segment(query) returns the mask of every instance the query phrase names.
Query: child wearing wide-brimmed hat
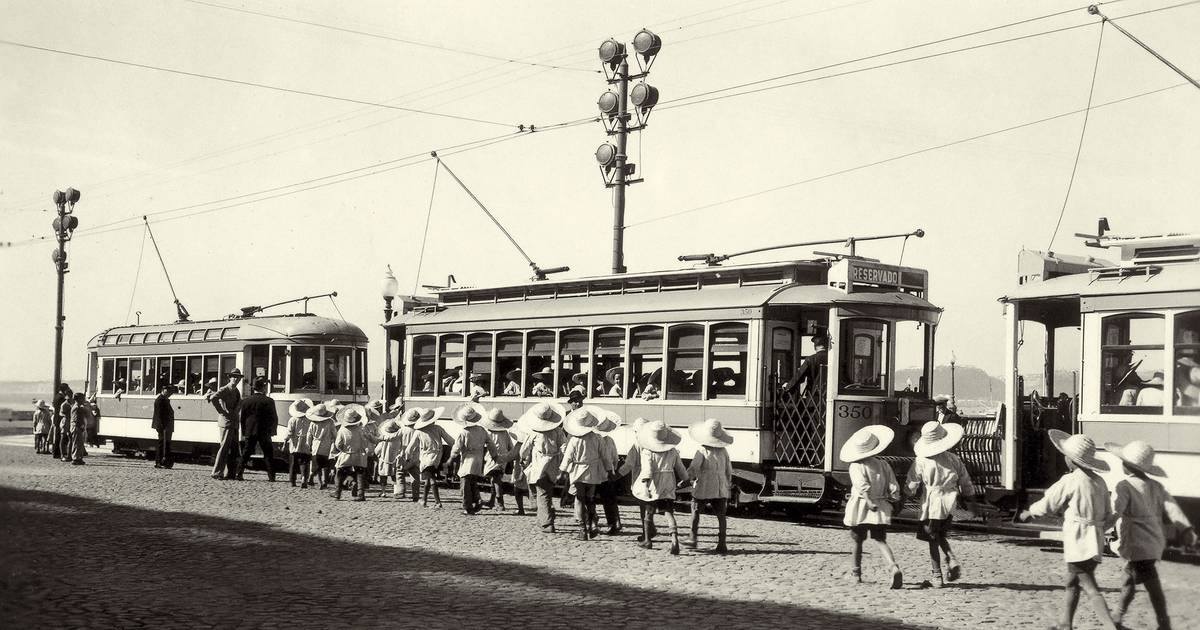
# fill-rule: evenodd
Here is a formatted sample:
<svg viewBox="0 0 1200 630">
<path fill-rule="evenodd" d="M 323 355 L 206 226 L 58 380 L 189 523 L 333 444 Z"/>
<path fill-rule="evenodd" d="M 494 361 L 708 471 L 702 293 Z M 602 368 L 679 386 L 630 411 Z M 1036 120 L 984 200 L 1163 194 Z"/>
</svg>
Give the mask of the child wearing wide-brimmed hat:
<svg viewBox="0 0 1200 630">
<path fill-rule="evenodd" d="M 491 495 L 484 507 L 501 511 L 506 509 L 504 503 L 503 483 L 506 470 L 519 469 L 519 466 L 514 467 L 512 463 L 517 456 L 516 443 L 510 431 L 514 423 L 497 407 L 487 410 L 479 424 L 487 431 L 487 435 L 494 449 L 495 457 L 490 450 L 485 454 L 483 472 L 484 478 L 490 482 Z M 514 486 L 514 494 L 519 514 L 524 514 L 523 501 L 520 492 Z"/>
<path fill-rule="evenodd" d="M 726 537 L 727 527 L 727 506 L 731 492 L 733 468 L 726 448 L 734 442 L 733 436 L 715 419 L 708 419 L 689 427 L 689 436 L 698 446 L 688 468 L 688 476 L 694 483 L 691 508 L 690 538 L 684 545 L 694 550 L 698 543 L 698 532 L 701 510 L 706 507 L 714 513 L 718 522 L 718 543 L 714 551 L 719 554 L 727 553 Z"/>
<path fill-rule="evenodd" d="M 1170 522 L 1185 546 L 1195 546 L 1196 535 L 1189 521 L 1175 500 L 1157 480 L 1151 479 L 1149 475 L 1166 477 L 1165 471 L 1154 463 L 1155 450 L 1146 442 L 1138 440 L 1122 446 L 1115 443 L 1105 443 L 1105 449 L 1122 461 L 1126 477 L 1117 483 L 1113 492 L 1113 516 L 1116 520 L 1117 539 L 1113 544 L 1114 550 L 1126 561 L 1124 581 L 1114 621 L 1119 624 L 1134 597 L 1137 583 L 1143 584 L 1151 601 L 1159 628 L 1170 628 L 1170 622 L 1165 597 L 1155 564 L 1161 557 L 1168 540 L 1164 527 L 1164 522 Z"/>
<path fill-rule="evenodd" d="M 309 487 L 311 456 L 311 441 L 309 435 L 309 427 L 311 423 L 307 417 L 307 413 L 314 405 L 313 401 L 306 399 L 300 399 L 291 403 L 289 407 L 289 417 L 287 428 L 286 441 L 289 453 L 289 481 L 291 486 L 295 487 L 297 475 L 301 474 L 301 488 L 305 489 Z"/>
<path fill-rule="evenodd" d="M 569 437 L 564 451 L 562 469 L 567 474 L 571 493 L 575 495 L 575 517 L 580 526 L 579 540 L 586 540 L 597 537 L 595 497 L 597 486 L 609 478 L 609 473 L 615 469 L 615 462 L 609 459 L 602 447 L 601 438 L 594 430 L 601 422 L 594 411 L 586 406 L 570 412 L 565 419 L 563 427 Z"/>
<path fill-rule="evenodd" d="M 46 454 L 50 452 L 49 445 L 49 440 L 50 428 L 53 417 L 52 411 L 44 399 L 36 402 L 33 418 L 33 431 L 35 438 L 35 452 L 38 454 Z"/>
<path fill-rule="evenodd" d="M 632 437 L 630 446 L 621 465 L 617 470 L 618 484 L 623 484 L 622 480 L 628 475 L 631 480 L 630 484 L 632 492 L 633 484 L 640 474 L 641 466 L 641 449 L 638 444 L 637 433 L 648 423 L 644 418 L 638 417 L 630 424 L 629 429 Z M 643 531 L 638 534 L 636 541 L 640 543 L 653 538 L 657 532 L 654 522 L 654 512 L 651 505 L 635 496 L 639 506 L 639 522 Z M 647 526 L 647 522 L 650 536 L 646 538 L 644 531 Z"/>
<path fill-rule="evenodd" d="M 461 481 L 462 509 L 464 514 L 473 515 L 481 509 L 481 502 L 477 485 L 483 478 L 485 459 L 489 456 L 493 459 L 499 459 L 499 454 L 489 436 L 488 431 L 479 424 L 487 414 L 487 410 L 477 403 L 467 403 L 455 411 L 455 421 L 461 426 L 461 430 L 455 439 L 451 452 L 451 459 L 459 459 L 458 475 Z"/>
<path fill-rule="evenodd" d="M 387 412 L 385 419 L 380 422 L 377 432 L 378 441 L 375 446 L 376 468 L 376 474 L 381 480 L 380 497 L 386 490 L 386 482 L 391 480 L 393 487 L 393 498 L 400 498 L 402 485 L 401 479 L 405 474 L 400 464 L 402 452 L 408 447 L 406 438 L 411 437 L 412 429 L 403 425 L 393 413 Z"/>
<path fill-rule="evenodd" d="M 419 415 L 413 425 L 414 433 L 405 454 L 405 462 L 416 462 L 420 473 L 420 480 L 424 485 L 422 507 L 427 506 L 431 489 L 435 499 L 435 507 L 442 508 L 439 490 L 435 482 L 436 474 L 442 458 L 442 446 L 453 444 L 453 440 L 445 430 L 435 423 L 444 411 L 443 407 L 428 409 L 419 409 Z M 414 490 L 414 502 L 418 499 Z"/>
<path fill-rule="evenodd" d="M 854 544 L 850 578 L 861 583 L 861 562 L 863 542 L 869 537 L 873 540 L 891 571 L 891 589 L 900 589 L 903 583 L 902 573 L 887 542 L 887 527 L 891 522 L 894 502 L 900 499 L 900 488 L 891 466 L 875 456 L 884 451 L 894 438 L 894 431 L 888 426 L 870 425 L 860 429 L 850 436 L 842 446 L 839 453 L 840 459 L 849 464 L 848 474 L 851 482 L 851 489 L 845 507 L 844 524 L 849 526 Z"/>
<path fill-rule="evenodd" d="M 643 524 L 643 541 L 638 545 L 647 549 L 653 548 L 650 519 L 656 512 L 665 514 L 670 524 L 671 543 L 670 554 L 679 555 L 680 543 L 674 509 L 677 486 L 687 481 L 688 473 L 681 460 L 676 446 L 682 441 L 682 436 L 659 419 L 645 424 L 637 431 L 636 438 L 640 451 L 640 470 L 633 482 L 633 495 L 648 504 L 646 511 L 647 518 Z"/>
<path fill-rule="evenodd" d="M 617 471 L 619 456 L 617 445 L 612 433 L 622 424 L 621 416 L 604 408 L 594 407 L 592 412 L 597 414 L 600 421 L 594 429 L 600 440 L 600 446 L 602 453 L 602 460 L 608 462 L 611 467 L 606 472 L 606 479 L 596 489 L 597 501 L 602 507 L 608 527 L 606 531 L 607 535 L 617 535 L 622 530 L 618 502 L 620 476 Z"/>
<path fill-rule="evenodd" d="M 568 411 L 558 403 L 538 403 L 529 408 L 518 420 L 519 427 L 528 436 L 521 445 L 520 459 L 525 468 L 524 472 L 536 505 L 539 526 L 543 532 L 554 533 L 556 515 L 553 503 L 553 492 L 557 480 L 561 475 L 560 465 L 568 434 L 561 428 Z"/>
<path fill-rule="evenodd" d="M 310 473 L 306 478 L 307 484 L 311 486 L 313 482 L 313 474 L 319 478 L 319 488 L 324 490 L 329 482 L 329 476 L 332 469 L 330 459 L 333 443 L 337 432 L 337 428 L 334 423 L 335 411 L 329 407 L 327 402 L 313 405 L 304 415 L 309 422 L 307 429 L 307 440 L 309 444 L 312 459 Z"/>
<path fill-rule="evenodd" d="M 1107 629 L 1116 628 L 1093 573 L 1100 562 L 1104 545 L 1104 531 L 1110 519 L 1109 491 L 1100 474 L 1109 470 L 1108 464 L 1096 457 L 1094 441 L 1084 434 L 1070 435 L 1062 431 L 1050 429 L 1048 435 L 1054 447 L 1064 455 L 1068 472 L 1046 490 L 1042 498 L 1020 513 L 1019 520 L 1051 514 L 1063 515 L 1062 535 L 1064 560 L 1067 564 L 1066 598 L 1061 621 L 1057 628 L 1071 629 L 1081 589 L 1087 593 L 1093 608 Z"/>
<path fill-rule="evenodd" d="M 929 585 L 936 588 L 942 587 L 945 581 L 956 581 L 961 575 L 961 566 L 947 540 L 950 528 L 953 510 L 960 497 L 973 498 L 976 492 L 967 469 L 958 455 L 949 450 L 963 439 L 963 425 L 930 421 L 924 424 L 913 448 L 916 457 L 907 474 L 906 481 L 908 494 L 914 495 L 924 487 L 919 513 L 920 525 L 917 537 L 928 542 L 932 570 Z M 946 557 L 947 573 L 943 576 L 941 559 L 942 552 Z"/>
<path fill-rule="evenodd" d="M 393 498 L 400 499 L 408 498 L 408 479 L 413 479 L 412 501 L 416 502 L 419 492 L 420 474 L 418 461 L 408 458 L 407 454 L 415 434 L 414 426 L 421 414 L 421 409 L 402 410 L 394 406 L 388 413 L 399 413 L 387 428 L 391 442 L 389 449 L 392 469 L 394 473 Z"/>
<path fill-rule="evenodd" d="M 368 420 L 366 410 L 362 405 L 350 404 L 342 407 L 334 416 L 340 426 L 335 437 L 331 452 L 336 458 L 334 462 L 335 474 L 335 491 L 333 496 L 340 501 L 344 482 L 350 475 L 356 479 L 357 487 L 353 501 L 365 501 L 368 484 L 367 470 L 368 466 L 368 455 L 372 449 L 363 429 Z"/>
<path fill-rule="evenodd" d="M 537 397 L 550 397 L 554 395 L 552 386 L 554 375 L 553 368 L 546 367 L 530 375 L 535 382 L 531 390 L 531 395 Z"/>
</svg>

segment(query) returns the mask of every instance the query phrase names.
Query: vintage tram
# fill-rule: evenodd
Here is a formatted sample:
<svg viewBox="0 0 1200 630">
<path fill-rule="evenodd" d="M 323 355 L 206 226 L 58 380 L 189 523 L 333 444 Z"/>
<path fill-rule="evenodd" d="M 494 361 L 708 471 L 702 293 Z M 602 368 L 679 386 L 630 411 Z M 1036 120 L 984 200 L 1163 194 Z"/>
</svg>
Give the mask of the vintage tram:
<svg viewBox="0 0 1200 630">
<path fill-rule="evenodd" d="M 547 396 L 561 401 L 575 388 L 589 403 L 611 409 L 626 419 L 661 419 L 678 428 L 709 417 L 719 418 L 737 439 L 730 449 L 740 494 L 764 500 L 816 504 L 841 499 L 847 466 L 835 456 L 842 442 L 860 426 L 887 423 L 906 437 L 936 415 L 930 398 L 934 336 L 941 310 L 927 300 L 927 272 L 862 258 L 831 256 L 823 258 L 763 264 L 703 266 L 679 270 L 542 281 L 491 288 L 449 288 L 436 291 L 436 299 L 405 301 L 401 314 L 385 324 L 390 363 L 402 366 L 394 383 L 410 404 L 451 410 L 474 397 L 515 417 Z M 817 358 L 814 339 L 825 340 L 829 346 L 815 378 L 803 388 L 794 387 L 793 373 L 802 357 Z M 899 439 L 888 454 L 901 463 L 912 456 L 908 440 Z M 617 431 L 620 448 L 628 445 L 629 431 Z M 696 446 L 684 440 L 682 455 L 689 457 Z"/>
<path fill-rule="evenodd" d="M 1026 504 L 1065 471 L 1061 459 L 1047 441 L 1047 428 L 1087 433 L 1098 443 L 1146 440 L 1158 451 L 1156 461 L 1169 475 L 1162 481 L 1193 520 L 1200 515 L 1200 233 L 1128 237 L 1105 235 L 1105 220 L 1098 235 L 1085 237 L 1089 246 L 1119 250 L 1120 262 L 1027 251 L 1020 253 L 1020 285 L 1001 300 L 1005 306 L 1006 387 L 1004 409 L 1013 421 L 996 423 L 989 468 L 994 494 L 1007 494 Z M 1120 461 L 1104 453 L 1112 467 L 1110 486 L 1121 476 Z"/>
<path fill-rule="evenodd" d="M 165 383 L 177 386 L 177 392 L 171 399 L 176 419 L 172 445 L 176 452 L 201 457 L 211 456 L 218 442 L 217 413 L 206 397 L 207 384 L 213 377 L 223 386 L 235 367 L 248 379 L 266 378 L 280 418 L 274 441 L 283 442 L 290 402 L 302 398 L 364 402 L 367 398 L 367 337 L 360 328 L 344 321 L 305 313 L 279 316 L 239 316 L 218 320 L 115 327 L 96 335 L 88 344 L 88 389 L 96 392 L 100 408 L 98 436 L 109 441 L 117 453 L 148 453 L 156 449 L 156 433 L 151 427 L 154 399 Z M 243 397 L 250 389 L 243 380 Z"/>
</svg>

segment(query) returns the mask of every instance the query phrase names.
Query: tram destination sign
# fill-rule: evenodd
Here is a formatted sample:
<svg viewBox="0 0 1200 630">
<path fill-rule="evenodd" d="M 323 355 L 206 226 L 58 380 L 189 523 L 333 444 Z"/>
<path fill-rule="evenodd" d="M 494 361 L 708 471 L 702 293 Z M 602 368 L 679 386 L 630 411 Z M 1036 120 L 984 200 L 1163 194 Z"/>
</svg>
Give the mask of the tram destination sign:
<svg viewBox="0 0 1200 630">
<path fill-rule="evenodd" d="M 846 289 L 852 291 L 857 287 L 890 288 L 897 289 L 902 288 L 924 292 L 927 288 L 927 272 L 919 269 L 889 265 L 873 262 L 849 259 L 839 263 L 845 266 Z"/>
</svg>

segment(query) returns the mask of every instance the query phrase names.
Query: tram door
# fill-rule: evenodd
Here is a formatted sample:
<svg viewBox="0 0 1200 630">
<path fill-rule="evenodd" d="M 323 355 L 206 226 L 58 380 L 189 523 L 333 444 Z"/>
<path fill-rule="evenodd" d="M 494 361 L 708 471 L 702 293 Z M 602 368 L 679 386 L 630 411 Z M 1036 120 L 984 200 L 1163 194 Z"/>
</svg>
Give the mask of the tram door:
<svg viewBox="0 0 1200 630">
<path fill-rule="evenodd" d="M 775 457 L 778 465 L 821 470 L 825 468 L 826 415 L 823 388 L 801 388 L 795 383 L 796 369 L 805 347 L 803 343 L 805 336 L 824 331 L 820 323 L 827 314 L 827 310 L 811 313 L 798 307 L 777 307 L 771 309 L 765 322 L 768 364 L 764 368 L 766 372 L 764 398 L 768 403 L 769 426 L 773 433 Z"/>
<path fill-rule="evenodd" d="M 1057 303 L 1028 313 L 1031 317 L 1020 323 L 1018 358 L 1018 392 L 1020 407 L 1016 410 L 1017 448 L 1020 486 L 1029 489 L 1045 489 L 1066 472 L 1065 463 L 1049 439 L 1048 432 L 1051 428 L 1073 434 L 1075 428 L 1078 394 L 1076 381 L 1080 367 L 1080 333 L 1075 302 L 1068 308 L 1053 308 Z"/>
</svg>

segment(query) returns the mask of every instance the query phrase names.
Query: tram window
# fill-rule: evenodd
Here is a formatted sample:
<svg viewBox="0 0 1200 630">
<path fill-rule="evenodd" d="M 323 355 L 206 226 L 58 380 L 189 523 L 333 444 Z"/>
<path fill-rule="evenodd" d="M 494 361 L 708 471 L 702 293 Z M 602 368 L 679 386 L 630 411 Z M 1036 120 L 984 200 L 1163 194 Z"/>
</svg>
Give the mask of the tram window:
<svg viewBox="0 0 1200 630">
<path fill-rule="evenodd" d="M 1163 409 L 1164 365 L 1164 315 L 1135 313 L 1105 317 L 1102 322 L 1101 375 L 1101 411 L 1109 413 L 1161 414 Z"/>
<path fill-rule="evenodd" d="M 187 387 L 187 361 L 186 357 L 178 356 L 180 357 L 173 357 L 171 361 L 171 382 L 175 387 L 178 394 L 185 394 L 188 392 Z"/>
<path fill-rule="evenodd" d="M 847 319 L 842 322 L 840 351 L 841 373 L 839 391 L 844 394 L 883 395 L 887 384 L 888 352 L 888 324 L 882 321 L 863 319 Z"/>
<path fill-rule="evenodd" d="M 286 388 L 286 377 L 288 350 L 287 346 L 272 345 L 269 352 L 269 364 L 265 365 L 254 364 L 256 368 L 254 378 L 260 377 L 257 371 L 260 366 L 263 370 L 263 376 L 268 378 L 272 392 L 284 392 Z M 267 357 L 263 356 L 261 360 L 265 361 Z"/>
<path fill-rule="evenodd" d="M 326 347 L 325 352 L 325 392 L 331 394 L 351 394 L 351 364 L 353 353 L 353 348 L 342 348 Z"/>
<path fill-rule="evenodd" d="M 772 375 L 773 387 L 781 386 L 792 378 L 795 367 L 794 341 L 795 335 L 791 328 L 777 327 L 772 330 L 771 337 L 771 359 L 770 370 Z"/>
<path fill-rule="evenodd" d="M 157 392 L 167 385 L 172 383 L 171 376 L 171 357 L 158 357 L 157 362 L 157 379 L 155 392 Z"/>
<path fill-rule="evenodd" d="M 199 341 L 203 340 L 205 331 L 202 329 L 191 330 L 188 336 L 188 341 Z"/>
<path fill-rule="evenodd" d="M 410 389 L 413 396 L 431 396 L 435 394 L 434 387 L 434 367 L 436 356 L 436 338 L 431 335 L 414 337 L 412 345 L 413 350 L 412 363 L 410 367 L 411 378 Z"/>
<path fill-rule="evenodd" d="M 128 344 L 130 335 L 126 334 L 118 335 L 117 344 Z"/>
<path fill-rule="evenodd" d="M 667 376 L 666 399 L 675 399 L 694 400 L 700 398 L 705 379 L 704 360 L 704 326 L 692 324 L 673 325 L 669 330 L 666 374 Z"/>
<path fill-rule="evenodd" d="M 114 393 L 114 372 L 115 360 L 111 358 L 102 360 L 101 379 L 101 392 L 109 394 Z"/>
<path fill-rule="evenodd" d="M 555 332 L 543 330 L 529 333 L 527 337 L 526 354 L 526 362 L 528 373 L 526 380 L 526 395 L 541 397 L 550 397 L 554 395 L 554 375 L 553 360 Z"/>
<path fill-rule="evenodd" d="M 497 379 L 504 379 L 498 387 L 501 396 L 520 396 L 522 391 L 522 375 L 521 371 L 523 352 L 523 335 L 519 332 L 501 332 L 496 337 L 496 373 Z"/>
<path fill-rule="evenodd" d="M 173 335 L 173 342 L 183 342 L 187 341 L 188 331 L 176 331 Z"/>
<path fill-rule="evenodd" d="M 144 342 L 145 334 L 143 333 L 132 334 L 130 341 L 131 344 L 140 344 Z"/>
<path fill-rule="evenodd" d="M 464 359 L 464 339 L 462 334 L 449 334 L 440 336 L 439 343 L 438 361 L 439 369 L 439 380 L 438 395 L 446 395 L 459 396 L 463 395 L 466 377 L 463 373 Z"/>
<path fill-rule="evenodd" d="M 219 340 L 221 333 L 221 329 L 207 329 L 204 334 L 204 340 Z"/>
<path fill-rule="evenodd" d="M 893 324 L 895 336 L 895 386 L 897 396 L 916 397 L 928 397 L 929 367 L 926 362 L 927 337 L 928 325 L 914 321 L 898 321 Z"/>
<path fill-rule="evenodd" d="M 203 391 L 203 384 L 202 375 L 204 366 L 202 356 L 189 356 L 187 359 L 187 366 L 186 389 L 184 393 L 191 395 L 200 395 Z"/>
<path fill-rule="evenodd" d="M 220 387 L 219 381 L 214 388 L 210 383 L 214 379 L 219 379 L 219 369 L 220 357 L 216 355 L 207 355 L 204 357 L 201 389 L 205 392 L 210 389 L 214 390 Z"/>
<path fill-rule="evenodd" d="M 359 348 L 355 350 L 354 381 L 354 392 L 357 394 L 367 394 L 367 364 L 366 349 Z"/>
<path fill-rule="evenodd" d="M 220 338 L 224 340 L 233 339 L 238 339 L 238 328 L 234 327 L 229 328 L 225 328 L 222 330 Z"/>
<path fill-rule="evenodd" d="M 1174 387 L 1175 391 L 1175 414 L 1200 415 L 1200 311 L 1176 314 L 1174 323 L 1175 367 Z"/>
<path fill-rule="evenodd" d="M 661 397 L 663 385 L 663 328 L 658 326 L 642 326 L 631 329 L 630 338 L 630 387 L 628 397 L 649 400 Z"/>
<path fill-rule="evenodd" d="M 477 395 L 489 396 L 493 387 L 492 358 L 493 339 L 491 333 L 477 333 L 467 336 L 466 362 L 467 382 L 464 386 L 468 388 L 467 394 L 473 397 Z M 474 376 L 479 376 L 474 380 L 470 380 Z"/>
<path fill-rule="evenodd" d="M 107 345 L 112 345 L 116 343 L 117 335 L 106 335 L 102 344 Z"/>
<path fill-rule="evenodd" d="M 320 353 L 320 346 L 290 346 L 290 380 L 292 392 L 321 392 Z"/>
<path fill-rule="evenodd" d="M 116 360 L 115 369 L 114 390 L 118 392 L 125 393 L 128 391 L 127 384 L 129 372 L 128 367 L 128 359 L 120 358 Z"/>
<path fill-rule="evenodd" d="M 220 371 L 218 387 L 222 387 L 229 381 L 229 373 L 236 368 L 236 355 L 228 354 L 220 355 Z"/>
<path fill-rule="evenodd" d="M 622 328 L 602 328 L 595 331 L 593 342 L 593 360 L 592 373 L 596 375 L 596 387 L 594 395 L 608 397 L 622 397 L 626 389 L 624 364 L 626 344 L 626 330 Z"/>
<path fill-rule="evenodd" d="M 153 357 L 146 357 L 144 360 L 140 379 L 141 383 L 141 392 L 144 394 L 151 394 L 155 392 L 156 359 Z"/>
<path fill-rule="evenodd" d="M 730 398 L 745 398 L 746 390 L 746 378 L 748 358 L 748 325 L 743 322 L 713 324 L 710 329 L 709 370 L 710 379 L 708 394 L 709 399 Z"/>
<path fill-rule="evenodd" d="M 588 331 L 580 329 L 573 329 L 560 332 L 559 348 L 557 396 L 568 396 L 572 390 L 578 391 L 586 397 L 597 395 L 597 386 L 603 382 L 590 378 L 587 368 L 587 364 L 589 337 Z"/>
<path fill-rule="evenodd" d="M 131 358 L 129 361 L 129 372 L 127 393 L 140 393 L 141 389 L 142 376 L 143 372 L 143 360 L 140 358 Z"/>
</svg>

